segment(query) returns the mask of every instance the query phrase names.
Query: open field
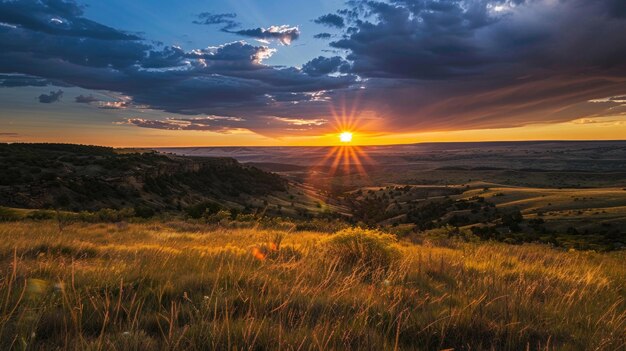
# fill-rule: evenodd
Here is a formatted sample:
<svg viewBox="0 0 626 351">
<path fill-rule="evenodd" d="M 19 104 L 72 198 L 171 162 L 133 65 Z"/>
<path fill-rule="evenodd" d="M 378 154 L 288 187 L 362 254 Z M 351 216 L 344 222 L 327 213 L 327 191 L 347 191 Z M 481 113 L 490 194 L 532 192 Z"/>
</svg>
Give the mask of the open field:
<svg viewBox="0 0 626 351">
<path fill-rule="evenodd" d="M 405 184 L 456 185 L 479 181 L 518 186 L 542 188 L 626 187 L 626 141 L 528 141 L 524 142 L 429 143 L 399 145 L 354 147 L 359 157 L 341 160 L 341 167 L 334 171 L 329 172 L 336 157 L 328 157 L 338 148 L 324 147 L 223 147 L 158 149 L 162 151 L 191 156 L 232 157 L 243 163 L 249 163 L 266 170 L 314 184 L 319 187 L 330 187 L 381 186 L 390 183 Z M 361 174 L 355 164 L 360 163 L 367 174 Z"/>
<path fill-rule="evenodd" d="M 327 350 L 331 349 L 390 350 L 470 349 L 475 350 L 614 350 L 626 349 L 626 251 L 602 253 L 557 250 L 539 244 L 512 245 L 417 237 L 410 243 L 360 229 L 336 235 L 313 232 L 208 225 L 197 222 L 158 222 L 103 224 L 74 223 L 60 228 L 55 221 L 34 222 L 24 221 L 0 223 L 0 266 L 3 272 L 0 282 L 0 349 L 153 350 Z"/>
</svg>

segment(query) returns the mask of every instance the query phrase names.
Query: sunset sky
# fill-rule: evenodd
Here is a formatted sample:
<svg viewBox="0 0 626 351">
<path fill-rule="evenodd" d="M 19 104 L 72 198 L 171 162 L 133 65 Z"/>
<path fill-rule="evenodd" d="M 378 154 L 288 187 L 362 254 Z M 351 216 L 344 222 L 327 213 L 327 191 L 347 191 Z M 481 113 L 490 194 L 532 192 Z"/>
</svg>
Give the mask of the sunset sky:
<svg viewBox="0 0 626 351">
<path fill-rule="evenodd" d="M 355 144 L 385 144 L 421 142 L 562 139 L 626 139 L 626 0 L 391 0 L 387 1 L 283 0 L 164 1 L 136 0 L 78 1 L 46 0 L 0 1 L 0 142 L 64 142 L 118 146 L 286 145 L 338 145 L 340 131 L 353 131 Z"/>
</svg>

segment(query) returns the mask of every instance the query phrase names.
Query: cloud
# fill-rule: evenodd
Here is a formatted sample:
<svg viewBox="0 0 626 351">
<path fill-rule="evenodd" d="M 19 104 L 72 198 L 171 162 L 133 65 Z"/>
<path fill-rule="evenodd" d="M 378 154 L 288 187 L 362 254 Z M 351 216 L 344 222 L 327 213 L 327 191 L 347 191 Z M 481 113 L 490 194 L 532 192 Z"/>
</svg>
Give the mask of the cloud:
<svg viewBox="0 0 626 351">
<path fill-rule="evenodd" d="M 332 43 L 333 47 L 347 50 L 350 54 L 349 59 L 354 61 L 354 72 L 370 77 L 426 79 L 443 79 L 483 75 L 503 75 L 514 70 L 527 72 L 542 69 L 564 71 L 569 69 L 617 67 L 626 51 L 626 37 L 614 34 L 626 29 L 626 21 L 610 18 L 606 8 L 607 0 L 592 2 L 577 0 L 558 2 L 547 0 L 519 1 L 476 1 L 468 3 L 460 0 L 453 0 L 445 2 L 433 1 L 396 0 L 391 3 L 379 2 L 366 2 L 367 13 L 372 19 L 359 21 L 343 38 Z M 599 33 L 604 33 L 605 37 L 598 42 Z M 596 40 L 596 45 L 589 45 Z"/>
<path fill-rule="evenodd" d="M 145 51 L 150 47 L 146 44 L 133 40 L 104 40 L 96 38 L 59 35 L 50 34 L 46 32 L 37 31 L 21 28 L 0 27 L 0 45 L 3 49 L 2 57 L 10 64 L 18 65 L 18 56 L 35 57 L 41 61 L 60 59 L 81 66 L 99 67 L 120 69 L 136 65 L 145 58 Z M 1 70 L 8 73 L 22 73 L 24 72 Z M 8 58 L 11 54 L 15 58 Z"/>
<path fill-rule="evenodd" d="M 96 105 L 101 109 L 125 109 L 133 105 L 128 101 L 101 101 Z"/>
<path fill-rule="evenodd" d="M 208 12 L 197 14 L 198 19 L 193 21 L 193 23 L 203 25 L 221 25 L 221 31 L 242 36 L 254 38 L 263 41 L 277 40 L 284 45 L 290 45 L 293 41 L 298 39 L 300 35 L 298 27 L 288 26 L 290 25 L 271 26 L 267 28 L 258 27 L 260 28 L 233 30 L 242 24 L 234 19 L 238 18 L 236 13 L 224 13 L 216 14 Z"/>
<path fill-rule="evenodd" d="M 88 95 L 74 101 L 89 103 L 99 108 L 146 108 L 184 115 L 240 115 L 246 119 L 238 128 L 265 129 L 265 124 L 256 122 L 268 116 L 291 117 L 300 113 L 306 118 L 317 118 L 324 111 L 319 111 L 319 92 L 345 88 L 354 83 L 356 76 L 312 76 L 294 67 L 274 67 L 263 63 L 277 51 L 264 45 L 253 45 L 240 41 L 186 51 L 176 46 L 160 48 L 141 40 L 122 35 L 112 39 L 104 39 L 105 35 L 93 36 L 66 35 L 35 26 L 0 26 L 0 73 L 8 73 L 0 77 L 3 85 L 18 85 L 18 79 L 10 75 L 25 77 L 20 84 L 40 85 L 53 81 L 55 85 L 74 86 L 90 90 L 115 92 L 128 97 L 122 101 L 106 102 L 93 101 Z M 278 27 L 264 31 L 266 35 L 285 42 L 296 39 L 294 27 Z M 48 11 L 55 19 L 58 14 L 42 3 L 28 1 L 29 6 L 38 8 L 33 12 L 44 13 Z M 13 12 L 25 9 L 20 2 L 2 2 L 3 7 L 13 6 Z M 77 24 L 83 22 L 80 9 L 71 15 Z M 49 95 L 44 94 L 43 101 L 54 100 Z M 283 101 L 284 96 L 290 96 L 290 101 Z"/>
<path fill-rule="evenodd" d="M 75 86 L 90 90 L 115 92 L 128 98 L 113 102 L 93 103 L 94 107 L 125 108 L 129 111 L 140 106 L 181 116 L 160 120 L 136 120 L 130 124 L 150 128 L 160 127 L 181 130 L 224 130 L 247 129 L 266 135 L 283 135 L 286 129 L 309 133 L 326 132 L 329 125 L 313 121 L 328 121 L 333 114 L 348 111 L 359 120 L 373 125 L 381 132 L 402 132 L 514 127 L 532 123 L 549 123 L 614 115 L 621 112 L 622 98 L 600 103 L 591 101 L 626 95 L 626 35 L 626 10 L 622 0 L 568 1 L 540 0 L 419 0 L 352 1 L 349 7 L 338 12 L 344 20 L 344 27 L 330 44 L 334 52 L 331 57 L 317 57 L 299 68 L 270 66 L 267 61 L 278 49 L 240 41 L 191 50 L 176 46 L 159 47 L 133 34 L 84 19 L 81 7 L 70 1 L 0 1 L 0 61 L 0 86 Z M 225 31 L 259 40 L 275 40 L 287 45 L 301 35 L 297 27 L 276 26 L 236 31 L 232 26 Z M 195 22 L 226 26 L 237 18 L 231 14 L 206 14 Z M 236 116 L 242 120 L 207 119 L 203 116 Z"/>
<path fill-rule="evenodd" d="M 272 136 L 282 136 L 286 130 L 311 133 L 315 134 L 324 128 L 329 122 L 323 118 L 296 118 L 276 116 L 264 116 L 249 120 L 239 117 L 210 115 L 212 116 L 187 118 L 183 117 L 173 117 L 162 119 L 154 119 L 132 118 L 126 120 L 120 123 L 145 128 L 166 130 L 205 131 L 221 133 L 227 134 L 239 131 L 249 130 L 253 130 L 261 134 Z"/>
<path fill-rule="evenodd" d="M 19 135 L 18 133 L 4 132 L 0 132 L 0 136 L 7 137 L 15 137 Z"/>
<path fill-rule="evenodd" d="M 185 63 L 182 61 L 185 57 L 185 53 L 183 49 L 177 46 L 170 46 L 158 51 L 156 50 L 150 50 L 147 56 L 141 62 L 142 67 L 147 68 L 165 68 L 179 66 Z"/>
<path fill-rule="evenodd" d="M 321 16 L 314 20 L 315 23 L 320 24 L 331 27 L 341 28 L 345 28 L 345 23 L 343 17 L 340 16 L 335 14 L 328 14 Z"/>
<path fill-rule="evenodd" d="M 61 90 L 57 90 L 59 91 L 52 91 L 48 94 L 43 94 L 39 95 L 38 99 L 40 103 L 47 103 L 47 104 L 56 102 L 60 101 L 60 100 L 63 95 L 63 91 Z"/>
<path fill-rule="evenodd" d="M 41 87 L 46 86 L 52 84 L 48 80 L 37 77 L 28 76 L 22 75 L 8 75 L 0 74 L 0 86 L 5 87 L 15 87 L 34 86 Z"/>
<path fill-rule="evenodd" d="M 80 95 L 75 98 L 75 102 L 78 103 L 89 104 L 91 103 L 101 101 L 92 95 Z"/>
<path fill-rule="evenodd" d="M 234 69 L 258 69 L 264 60 L 272 56 L 277 51 L 266 46 L 256 46 L 240 41 L 217 46 L 209 47 L 204 49 L 194 50 L 188 53 L 184 53 L 181 57 L 198 60 L 204 60 L 199 64 L 204 68 L 208 67 L 214 69 L 218 67 Z"/>
<path fill-rule="evenodd" d="M 64 83 L 60 81 L 55 80 L 55 81 L 33 76 L 20 74 L 0 74 L 0 87 L 27 87 L 25 86 L 41 87 L 51 85 L 62 87 L 69 87 L 69 85 Z"/>
<path fill-rule="evenodd" d="M 235 19 L 238 15 L 234 13 L 228 13 L 214 14 L 209 12 L 200 13 L 197 17 L 198 19 L 192 22 L 196 24 L 207 25 L 223 25 L 221 30 L 231 30 L 241 25 Z"/>
<path fill-rule="evenodd" d="M 319 39 L 329 39 L 333 36 L 329 33 L 320 33 L 315 35 L 314 34 L 314 38 Z"/>
<path fill-rule="evenodd" d="M 288 26 L 290 25 L 271 26 L 267 28 L 258 27 L 260 28 L 233 30 L 242 24 L 234 19 L 237 18 L 237 14 L 233 13 L 227 13 L 215 14 L 208 12 L 198 14 L 197 19 L 192 22 L 196 24 L 207 25 L 221 25 L 221 31 L 242 36 L 254 38 L 263 41 L 277 40 L 284 45 L 290 45 L 293 41 L 298 39 L 300 35 L 298 27 Z"/>
<path fill-rule="evenodd" d="M 87 19 L 83 17 L 83 8 L 73 1 L 51 0 L 43 0 L 39 1 L 31 0 L 25 0 L 21 1 L 4 1 L 0 2 L 0 22 L 19 28 L 55 35 L 89 38 L 101 40 L 137 40 L 141 39 L 139 36 L 114 29 Z"/>
<path fill-rule="evenodd" d="M 294 27 L 286 25 L 282 25 L 278 26 L 271 26 L 268 28 L 263 28 L 245 29 L 236 31 L 232 31 L 226 30 L 227 32 L 235 34 L 242 36 L 250 37 L 261 40 L 275 40 L 279 41 L 282 45 L 290 45 L 294 41 L 298 39 L 300 35 L 300 31 L 298 27 Z"/>
<path fill-rule="evenodd" d="M 289 124 L 293 126 L 302 127 L 319 126 L 324 125 L 328 123 L 328 121 L 324 119 L 301 119 L 297 118 L 275 117 L 271 117 L 275 120 L 279 122 Z"/>
<path fill-rule="evenodd" d="M 626 95 L 622 96 L 614 96 L 601 98 L 597 99 L 589 100 L 589 102 L 596 103 L 626 103 Z"/>
<path fill-rule="evenodd" d="M 359 112 L 376 115 L 385 121 L 383 128 L 394 131 L 403 130 L 421 131 L 511 127 L 534 123 L 548 123 L 566 121 L 584 117 L 616 113 L 609 106 L 587 102 L 592 99 L 625 94 L 626 88 L 626 37 L 618 34 L 626 31 L 626 18 L 620 17 L 621 9 L 613 0 L 587 1 L 516 0 L 472 1 L 392 0 L 388 2 L 364 1 L 342 13 L 354 13 L 341 38 L 331 43 L 332 47 L 342 50 L 351 64 L 350 72 L 362 78 L 361 89 L 351 88 L 333 92 L 333 100 L 359 101 Z"/>
<path fill-rule="evenodd" d="M 162 120 L 152 120 L 137 118 L 132 118 L 125 121 L 126 124 L 131 124 L 140 127 L 145 128 L 169 130 L 184 130 L 207 131 L 222 133 L 229 133 L 238 130 L 243 129 L 241 123 L 246 120 L 235 117 L 213 116 L 206 116 L 208 117 L 186 118 L 169 118 Z"/>
<path fill-rule="evenodd" d="M 302 70 L 308 74 L 314 76 L 325 75 L 338 72 L 347 72 L 350 68 L 350 64 L 338 56 L 331 57 L 329 58 L 320 56 L 304 64 Z"/>
</svg>

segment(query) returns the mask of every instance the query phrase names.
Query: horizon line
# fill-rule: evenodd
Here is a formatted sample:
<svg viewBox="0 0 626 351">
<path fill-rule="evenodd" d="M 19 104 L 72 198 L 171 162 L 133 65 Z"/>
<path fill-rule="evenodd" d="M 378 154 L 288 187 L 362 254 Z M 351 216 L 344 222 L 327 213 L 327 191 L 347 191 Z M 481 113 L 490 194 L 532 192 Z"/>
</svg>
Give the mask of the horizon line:
<svg viewBox="0 0 626 351">
<path fill-rule="evenodd" d="M 90 144 L 66 142 L 25 142 L 21 141 L 11 142 L 8 141 L 4 142 L 0 141 L 0 144 L 57 144 L 108 147 L 116 149 L 174 149 L 197 148 L 237 148 L 241 147 L 258 148 L 307 148 L 350 147 L 386 147 L 437 144 L 479 144 L 512 143 L 557 143 L 578 142 L 582 143 L 595 142 L 626 142 L 626 139 L 531 139 L 529 140 L 498 140 L 476 141 L 430 141 L 405 143 L 383 144 L 358 144 L 354 143 L 321 145 L 225 145 L 200 145 L 178 146 L 113 146 L 94 144 Z"/>
</svg>

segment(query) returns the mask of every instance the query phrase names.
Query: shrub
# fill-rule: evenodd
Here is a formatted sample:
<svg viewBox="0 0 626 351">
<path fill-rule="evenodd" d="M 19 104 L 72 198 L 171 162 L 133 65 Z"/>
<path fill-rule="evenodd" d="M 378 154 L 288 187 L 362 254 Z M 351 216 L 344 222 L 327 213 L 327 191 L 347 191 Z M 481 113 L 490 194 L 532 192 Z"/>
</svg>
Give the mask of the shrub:
<svg viewBox="0 0 626 351">
<path fill-rule="evenodd" d="M 348 226 L 344 221 L 338 220 L 323 219 L 317 218 L 306 220 L 297 222 L 295 230 L 298 231 L 315 231 L 319 232 L 332 233 L 347 228 Z"/>
<path fill-rule="evenodd" d="M 34 220 L 49 220 L 57 218 L 55 212 L 47 210 L 36 210 L 31 212 L 30 212 L 27 217 L 28 218 Z"/>
<path fill-rule="evenodd" d="M 19 212 L 13 209 L 5 207 L 0 207 L 0 221 L 16 221 L 21 219 L 22 217 L 19 213 Z"/>
<path fill-rule="evenodd" d="M 235 218 L 236 221 L 243 222 L 252 222 L 256 221 L 256 218 L 254 214 L 237 214 Z"/>
<path fill-rule="evenodd" d="M 185 210 L 190 217 L 195 219 L 199 219 L 206 215 L 214 214 L 221 210 L 222 206 L 214 202 L 210 201 L 205 201 L 188 207 Z"/>
<path fill-rule="evenodd" d="M 224 223 L 225 225 L 229 218 L 230 219 L 231 215 L 230 211 L 226 210 L 221 210 L 217 212 L 218 213 L 210 214 L 206 213 L 204 217 L 206 219 L 207 223 L 214 224 Z"/>
<path fill-rule="evenodd" d="M 123 221 L 133 217 L 134 215 L 134 210 L 130 208 L 126 208 L 119 210 L 105 208 L 101 209 L 95 213 L 96 217 L 101 221 L 106 222 L 111 222 L 113 223 Z"/>
<path fill-rule="evenodd" d="M 147 205 L 146 205 L 139 204 L 134 207 L 134 210 L 135 216 L 146 219 L 151 218 L 155 215 L 155 212 L 153 208 Z"/>
<path fill-rule="evenodd" d="M 347 267 L 363 266 L 368 269 L 375 269 L 386 268 L 399 259 L 401 255 L 400 250 L 396 244 L 397 240 L 393 235 L 387 234 L 377 230 L 373 230 L 358 228 L 350 228 L 339 231 L 324 241 L 326 252 L 331 258 L 337 258 L 341 264 Z"/>
</svg>

